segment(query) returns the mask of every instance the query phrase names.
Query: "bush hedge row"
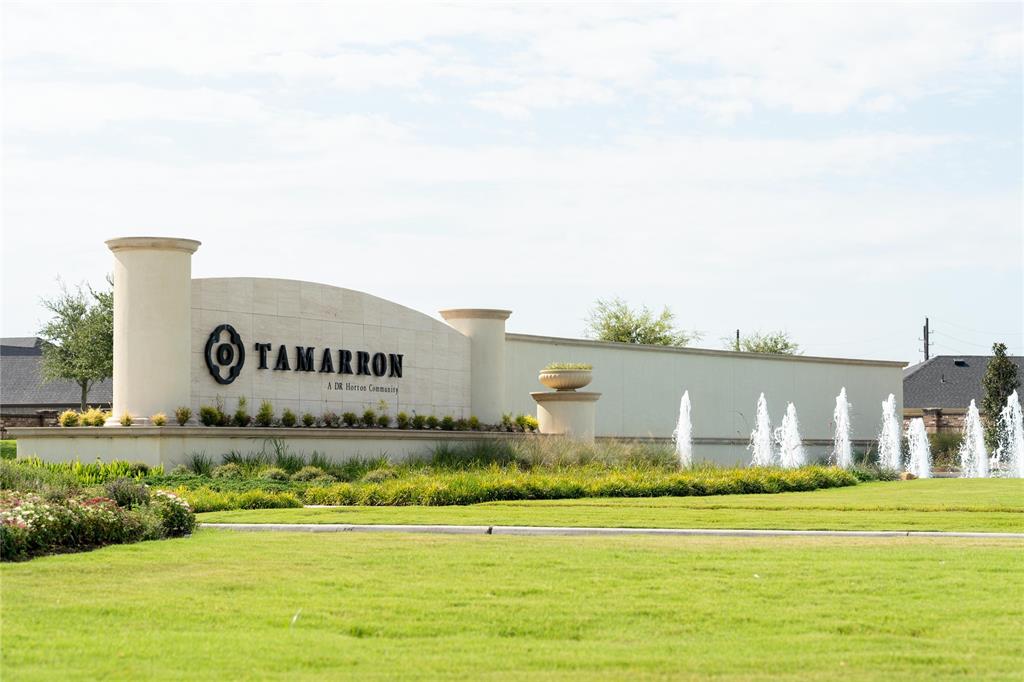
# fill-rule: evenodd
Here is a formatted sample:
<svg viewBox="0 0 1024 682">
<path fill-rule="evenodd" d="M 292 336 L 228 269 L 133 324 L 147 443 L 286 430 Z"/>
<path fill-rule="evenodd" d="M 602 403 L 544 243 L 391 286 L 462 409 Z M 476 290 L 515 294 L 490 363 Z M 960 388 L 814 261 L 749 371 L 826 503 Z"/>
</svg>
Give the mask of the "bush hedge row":
<svg viewBox="0 0 1024 682">
<path fill-rule="evenodd" d="M 311 486 L 299 492 L 218 492 L 207 488 L 178 490 L 198 512 L 247 508 L 297 507 L 303 504 L 378 506 L 423 505 L 427 506 L 460 505 L 507 500 L 567 499 L 590 497 L 633 497 L 688 496 L 790 492 L 856 485 L 859 479 L 853 474 L 839 468 L 814 466 L 795 470 L 766 468 L 703 470 L 692 472 L 667 472 L 659 469 L 607 470 L 584 468 L 544 471 L 494 467 L 476 471 L 415 473 L 405 477 L 367 474 L 361 482 Z"/>
</svg>

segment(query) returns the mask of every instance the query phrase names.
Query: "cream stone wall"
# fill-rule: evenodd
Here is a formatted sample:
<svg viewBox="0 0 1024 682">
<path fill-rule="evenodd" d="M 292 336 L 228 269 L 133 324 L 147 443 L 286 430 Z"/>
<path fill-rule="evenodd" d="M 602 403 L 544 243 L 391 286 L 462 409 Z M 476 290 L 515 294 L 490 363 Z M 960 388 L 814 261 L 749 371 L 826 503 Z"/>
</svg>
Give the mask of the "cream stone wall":
<svg viewBox="0 0 1024 682">
<path fill-rule="evenodd" d="M 213 405 L 219 396 L 232 412 L 240 395 L 248 399 L 250 413 L 254 415 L 262 399 L 271 400 L 278 416 L 284 408 L 321 415 L 324 411 L 361 413 L 366 407 L 376 409 L 380 400 L 386 401 L 392 418 L 399 412 L 470 417 L 470 340 L 463 335 L 433 318 L 408 308 L 362 292 L 314 283 L 264 278 L 209 278 L 192 280 L 191 363 L 191 408 L 197 412 L 200 405 Z M 229 385 L 218 384 L 209 373 L 205 359 L 205 344 L 212 331 L 224 322 L 232 325 L 241 337 L 246 355 L 240 375 Z M 402 378 L 338 374 L 337 349 L 403 354 Z M 319 370 L 322 348 L 334 349 L 334 373 L 296 372 L 296 346 L 315 346 L 314 359 Z M 274 361 L 280 344 L 286 345 L 292 371 L 274 371 Z M 273 344 L 268 356 L 268 369 L 258 369 L 257 341 Z M 360 386 L 364 390 L 335 389 L 335 382 Z M 397 388 L 397 393 L 380 391 Z"/>
<path fill-rule="evenodd" d="M 890 392 L 896 395 L 897 404 L 902 404 L 902 363 L 793 356 L 774 356 L 711 350 L 662 348 L 513 334 L 506 336 L 506 411 L 534 414 L 537 408 L 529 393 L 543 389 L 536 378 L 540 369 L 550 362 L 587 362 L 593 364 L 593 382 L 586 389 L 603 394 L 596 404 L 596 436 L 649 437 L 670 437 L 677 421 L 679 400 L 685 389 L 691 396 L 693 432 L 697 454 L 714 452 L 712 458 L 729 464 L 747 459 L 744 445 L 753 427 L 755 406 L 760 391 L 765 393 L 774 427 L 780 423 L 789 400 L 797 406 L 802 435 L 806 441 L 828 441 L 833 437 L 832 418 L 836 395 L 844 385 L 850 401 L 854 440 L 874 440 L 880 426 L 881 404 Z"/>
</svg>

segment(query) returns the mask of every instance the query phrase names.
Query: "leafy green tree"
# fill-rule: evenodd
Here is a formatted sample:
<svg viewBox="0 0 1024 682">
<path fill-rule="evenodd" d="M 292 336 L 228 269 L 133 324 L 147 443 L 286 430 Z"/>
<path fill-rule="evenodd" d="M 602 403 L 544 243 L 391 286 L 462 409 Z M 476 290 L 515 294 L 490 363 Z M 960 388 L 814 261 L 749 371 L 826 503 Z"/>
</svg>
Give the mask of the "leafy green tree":
<svg viewBox="0 0 1024 682">
<path fill-rule="evenodd" d="M 657 317 L 645 306 L 634 310 L 622 299 L 614 298 L 610 300 L 598 299 L 588 314 L 585 332 L 588 337 L 596 340 L 625 343 L 682 347 L 702 338 L 698 332 L 678 330 L 674 328 L 674 315 L 666 305 Z"/>
<path fill-rule="evenodd" d="M 54 299 L 42 299 L 42 304 L 54 316 L 38 333 L 44 340 L 41 368 L 45 381 L 63 379 L 74 381 L 81 389 L 81 410 L 87 409 L 88 393 L 95 383 L 111 377 L 113 366 L 113 294 L 111 290 L 99 291 L 79 285 L 75 291 L 70 291 L 61 283 L 61 294 Z"/>
<path fill-rule="evenodd" d="M 728 348 L 735 351 L 759 353 L 800 355 L 799 345 L 791 339 L 787 331 L 776 331 L 763 333 L 757 331 L 737 339 L 726 339 Z"/>
<path fill-rule="evenodd" d="M 982 401 L 982 411 L 986 427 L 986 439 L 991 446 L 995 444 L 997 426 L 1001 410 L 1005 405 L 1010 394 L 1020 386 L 1017 365 L 1007 357 L 1005 343 L 993 343 L 993 356 L 987 365 L 986 372 L 982 379 L 984 394 Z"/>
</svg>

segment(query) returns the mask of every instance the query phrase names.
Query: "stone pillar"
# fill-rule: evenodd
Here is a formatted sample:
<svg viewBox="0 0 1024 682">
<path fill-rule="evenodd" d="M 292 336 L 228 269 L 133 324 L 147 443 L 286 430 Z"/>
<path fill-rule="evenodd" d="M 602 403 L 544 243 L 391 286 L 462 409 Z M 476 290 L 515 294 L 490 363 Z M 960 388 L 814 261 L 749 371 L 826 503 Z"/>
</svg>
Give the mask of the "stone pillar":
<svg viewBox="0 0 1024 682">
<path fill-rule="evenodd" d="M 487 309 L 448 309 L 439 311 L 443 318 L 455 329 L 470 339 L 471 351 L 471 413 L 485 423 L 499 423 L 505 407 L 505 322 L 511 314 L 510 310 Z"/>
<path fill-rule="evenodd" d="M 534 392 L 530 395 L 538 403 L 537 412 L 540 433 L 545 434 L 561 435 L 584 442 L 593 442 L 595 434 L 596 414 L 596 403 L 602 394 L 595 392 L 563 391 L 553 392 Z"/>
<path fill-rule="evenodd" d="M 191 256 L 200 245 L 198 241 L 174 238 L 128 237 L 109 240 L 105 243 L 114 254 L 113 391 L 113 407 L 108 426 L 118 425 L 122 413 L 129 412 L 135 423 L 148 424 L 149 417 L 158 412 L 166 413 L 170 422 L 177 407 L 189 405 L 191 398 Z"/>
</svg>

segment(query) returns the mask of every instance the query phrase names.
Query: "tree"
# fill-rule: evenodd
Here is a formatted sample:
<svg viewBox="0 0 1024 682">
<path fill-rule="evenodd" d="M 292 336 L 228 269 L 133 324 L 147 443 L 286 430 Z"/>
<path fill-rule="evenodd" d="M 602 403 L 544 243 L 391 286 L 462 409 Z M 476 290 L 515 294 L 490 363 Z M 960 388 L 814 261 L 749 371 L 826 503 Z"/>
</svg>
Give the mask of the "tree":
<svg viewBox="0 0 1024 682">
<path fill-rule="evenodd" d="M 776 331 L 763 333 L 756 331 L 738 339 L 725 339 L 728 348 L 735 351 L 756 353 L 785 354 L 793 355 L 800 354 L 799 345 L 792 340 L 787 331 Z"/>
<path fill-rule="evenodd" d="M 81 389 L 81 410 L 87 409 L 88 393 L 95 383 L 111 377 L 113 368 L 113 291 L 96 291 L 89 287 L 85 291 L 80 284 L 72 293 L 61 283 L 61 294 L 53 299 L 42 299 L 42 305 L 54 315 L 38 333 L 44 340 L 41 368 L 44 380 L 64 379 L 74 381 Z"/>
<path fill-rule="evenodd" d="M 1000 413 L 1010 394 L 1020 386 L 1017 365 L 1007 357 L 1005 343 L 993 343 L 993 356 L 987 365 L 986 372 L 982 379 L 982 385 L 984 392 L 982 403 L 982 413 L 985 419 L 987 440 L 993 445 L 996 438 L 996 431 Z"/>
<path fill-rule="evenodd" d="M 623 299 L 615 298 L 610 300 L 598 299 L 588 314 L 587 323 L 585 332 L 588 337 L 596 340 L 625 343 L 682 347 L 701 338 L 699 332 L 678 330 L 674 328 L 674 315 L 666 305 L 657 317 L 645 306 L 633 310 Z"/>
</svg>

